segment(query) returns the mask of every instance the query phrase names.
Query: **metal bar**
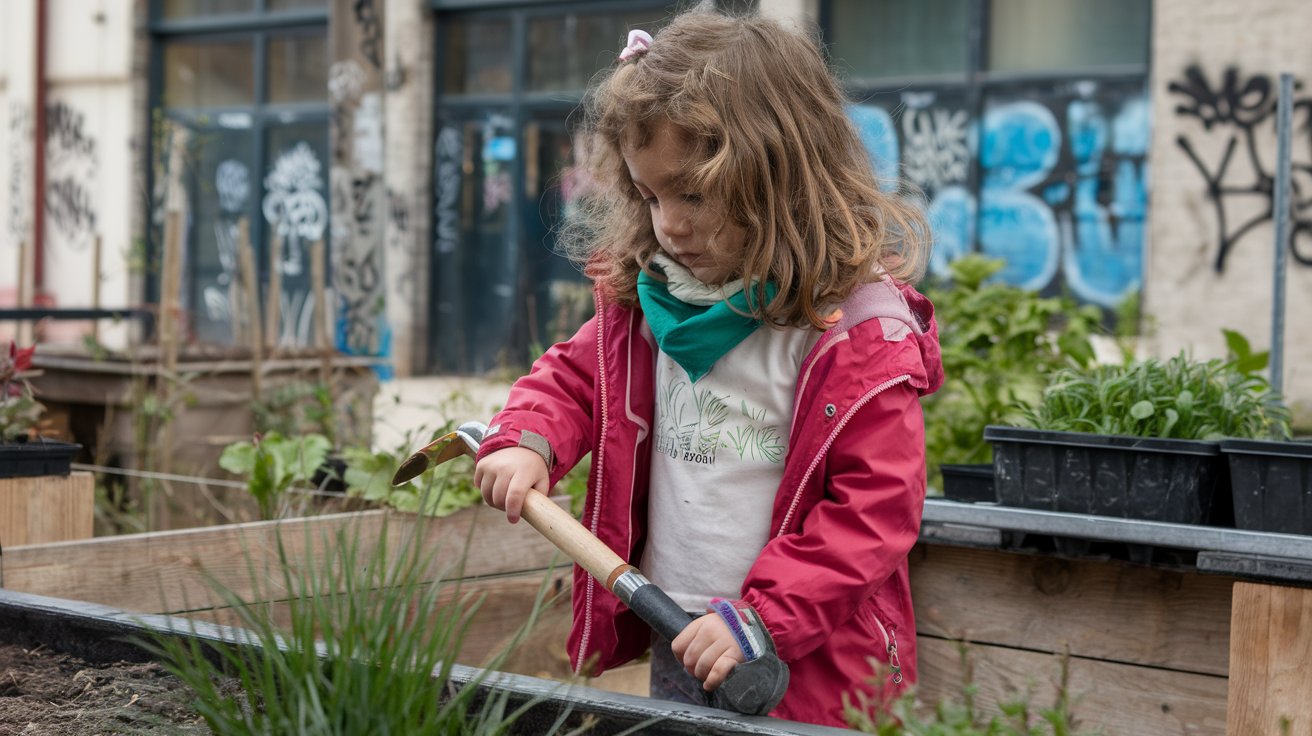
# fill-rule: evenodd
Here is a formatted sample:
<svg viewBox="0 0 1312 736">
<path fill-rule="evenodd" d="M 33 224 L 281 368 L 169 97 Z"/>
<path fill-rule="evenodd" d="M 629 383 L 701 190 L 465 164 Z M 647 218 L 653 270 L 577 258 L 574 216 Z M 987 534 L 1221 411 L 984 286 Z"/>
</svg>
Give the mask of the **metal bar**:
<svg viewBox="0 0 1312 736">
<path fill-rule="evenodd" d="M 1277 162 L 1274 185 L 1273 212 L 1275 223 L 1275 253 L 1272 330 L 1270 357 L 1272 387 L 1278 392 L 1283 391 L 1283 375 L 1286 265 L 1291 219 L 1290 193 L 1291 189 L 1291 140 L 1294 75 L 1282 72 L 1277 103 Z"/>
<path fill-rule="evenodd" d="M 1207 551 L 1224 552 L 1305 560 L 1312 560 L 1312 536 L 1273 533 L 1058 512 L 980 504 L 969 504 L 938 499 L 926 499 L 924 506 L 923 522 L 988 527 L 1019 532 Z"/>
<path fill-rule="evenodd" d="M 1265 580 L 1276 579 L 1304 584 L 1312 583 L 1312 561 L 1257 555 L 1246 555 L 1212 552 L 1199 552 L 1196 563 L 1198 571 Z"/>
</svg>

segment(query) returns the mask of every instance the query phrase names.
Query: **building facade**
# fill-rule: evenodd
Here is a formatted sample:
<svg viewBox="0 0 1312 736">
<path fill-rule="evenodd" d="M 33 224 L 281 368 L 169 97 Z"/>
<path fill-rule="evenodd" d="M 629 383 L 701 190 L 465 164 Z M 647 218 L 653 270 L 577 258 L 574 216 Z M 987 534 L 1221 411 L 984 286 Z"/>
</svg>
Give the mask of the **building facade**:
<svg viewBox="0 0 1312 736">
<path fill-rule="evenodd" d="M 172 242 L 182 255 L 178 295 L 191 340 L 219 344 L 247 342 L 257 323 L 266 342 L 288 348 L 329 343 L 346 352 L 389 356 L 397 372 L 485 373 L 524 365 L 532 353 L 571 332 L 592 310 L 588 287 L 575 266 L 553 252 L 554 234 L 588 184 L 574 110 L 590 77 L 612 60 L 629 27 L 657 28 L 672 6 L 659 0 L 532 1 L 470 0 L 44 0 L 6 2 L 0 40 L 0 172 L 0 305 L 121 306 L 157 301 L 175 285 L 159 270 Z M 1276 78 L 1282 72 L 1312 76 L 1312 6 L 1300 0 L 1104 0 L 764 0 L 730 4 L 821 27 L 832 61 L 852 92 L 851 114 L 882 177 L 915 185 L 925 196 L 937 242 L 931 271 L 943 273 L 952 258 L 974 250 L 1006 260 L 1006 280 L 1114 310 L 1128 299 L 1139 299 L 1147 353 L 1223 354 L 1222 328 L 1236 329 L 1264 348 L 1271 342 Z M 1312 403 L 1312 343 L 1300 315 L 1312 314 L 1312 98 L 1301 86 L 1295 97 L 1293 234 L 1288 249 L 1284 388 L 1295 402 Z M 44 328 L 46 340 L 78 342 L 88 325 L 69 322 Z M 99 339 L 120 345 L 131 339 L 123 327 L 106 326 Z M 245 284 L 243 258 L 256 278 Z"/>
</svg>

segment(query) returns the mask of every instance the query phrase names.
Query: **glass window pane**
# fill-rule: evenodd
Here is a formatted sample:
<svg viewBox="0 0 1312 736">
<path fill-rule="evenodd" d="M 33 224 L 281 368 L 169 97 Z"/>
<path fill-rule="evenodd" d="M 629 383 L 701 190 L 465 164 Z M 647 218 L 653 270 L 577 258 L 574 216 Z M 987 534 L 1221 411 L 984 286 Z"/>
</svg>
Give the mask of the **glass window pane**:
<svg viewBox="0 0 1312 736">
<path fill-rule="evenodd" d="M 187 190 L 191 222 L 188 232 L 186 298 L 193 316 L 193 328 L 196 338 L 204 342 L 224 344 L 235 342 L 245 309 L 238 271 L 239 255 L 239 223 L 254 213 L 253 168 L 249 157 L 253 149 L 251 132 L 221 129 L 193 130 L 190 139 L 191 162 L 184 166 L 183 180 Z"/>
<path fill-rule="evenodd" d="M 532 62 L 528 66 L 527 88 L 532 91 L 583 90 L 597 71 L 613 63 L 626 41 L 628 31 L 632 28 L 641 28 L 655 34 L 659 25 L 659 10 L 616 14 L 581 14 L 573 13 L 533 19 L 529 25 L 528 54 Z"/>
<path fill-rule="evenodd" d="M 446 36 L 445 71 L 445 94 L 477 94 L 510 93 L 512 86 L 512 60 L 513 52 L 510 19 L 474 20 L 456 18 L 451 20 Z"/>
<path fill-rule="evenodd" d="M 307 346 L 313 344 L 313 311 L 314 307 L 311 260 L 313 246 L 316 241 L 327 241 L 329 236 L 328 175 L 328 126 L 326 121 L 297 123 L 269 129 L 267 138 L 268 162 L 263 175 L 260 212 L 265 224 L 264 260 L 259 269 L 266 277 L 272 265 L 272 249 L 277 237 L 279 246 L 278 269 L 281 275 L 281 292 L 279 302 L 279 344 L 285 346 Z M 331 264 L 325 250 L 325 284 L 331 288 Z"/>
<path fill-rule="evenodd" d="M 514 120 L 505 110 L 480 110 L 477 118 L 440 120 L 436 143 L 435 178 L 436 199 L 433 304 L 435 310 L 433 351 L 437 363 L 443 370 L 464 373 L 483 373 L 507 364 L 514 345 L 528 345 L 526 339 L 516 343 L 517 301 L 522 300 L 520 247 L 511 226 L 514 189 L 512 175 L 515 155 Z"/>
<path fill-rule="evenodd" d="M 269 11 L 278 11 L 298 9 L 320 9 L 327 10 L 328 6 L 328 0 L 266 0 L 266 6 Z"/>
<path fill-rule="evenodd" d="M 304 102 L 325 101 L 327 97 L 327 59 L 326 38 L 322 36 L 292 36 L 270 39 L 268 46 L 268 96 L 270 102 Z"/>
<path fill-rule="evenodd" d="M 965 73 L 968 69 L 969 0 L 835 0 L 831 3 L 827 35 L 831 56 L 842 74 L 851 79 L 869 79 L 957 73 Z"/>
<path fill-rule="evenodd" d="M 173 42 L 166 45 L 164 55 L 165 75 L 163 97 L 165 107 L 180 108 L 192 108 L 249 105 L 254 104 L 253 45 L 248 41 L 224 41 L 220 42 Z"/>
<path fill-rule="evenodd" d="M 253 12 L 255 8 L 255 0 L 164 0 L 163 7 L 164 17 L 171 19 L 178 18 L 186 18 L 209 15 L 218 15 L 247 12 Z"/>
<path fill-rule="evenodd" d="M 525 127 L 525 192 L 530 214 L 524 220 L 526 231 L 524 237 L 526 271 L 534 276 L 526 282 L 533 306 L 525 315 L 530 345 L 550 345 L 569 338 L 593 313 L 593 302 L 590 283 L 570 261 L 556 251 L 556 238 L 561 226 L 577 217 L 580 197 L 587 193 L 591 184 L 587 163 L 588 141 L 577 125 L 568 125 L 564 114 L 530 121 Z M 532 202 L 537 202 L 537 213 L 532 212 Z"/>
<path fill-rule="evenodd" d="M 1150 4 L 1149 0 L 1014 0 L 993 0 L 990 6 L 988 69 L 996 71 L 1041 71 L 1123 65 L 1147 65 L 1150 33 Z"/>
</svg>

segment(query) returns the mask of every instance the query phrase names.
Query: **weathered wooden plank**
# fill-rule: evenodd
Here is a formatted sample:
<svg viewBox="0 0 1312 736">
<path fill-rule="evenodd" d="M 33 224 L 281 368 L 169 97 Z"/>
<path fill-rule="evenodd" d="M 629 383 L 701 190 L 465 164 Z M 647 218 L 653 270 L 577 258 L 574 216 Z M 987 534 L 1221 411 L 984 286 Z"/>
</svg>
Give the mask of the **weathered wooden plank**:
<svg viewBox="0 0 1312 736">
<path fill-rule="evenodd" d="M 918 630 L 927 635 L 1058 653 L 1068 646 L 1072 655 L 1222 676 L 1227 675 L 1230 625 L 1230 588 L 1233 578 L 1141 567 L 1118 561 L 1065 560 L 1054 557 L 921 544 L 913 552 L 909 563 Z"/>
<path fill-rule="evenodd" d="M 556 553 L 552 545 L 527 525 L 509 525 L 501 513 L 478 505 L 439 520 L 377 511 L 95 539 L 82 542 L 7 548 L 0 562 L 0 585 L 14 590 L 98 603 L 140 612 L 174 612 L 221 606 L 216 584 L 247 600 L 273 600 L 287 597 L 278 562 L 283 555 L 292 569 L 323 565 L 319 560 L 337 548 L 340 534 L 358 539 L 357 559 L 366 561 L 386 529 L 386 544 L 394 553 L 406 538 L 419 533 L 425 559 L 434 560 L 432 574 L 442 578 L 495 575 L 545 568 Z"/>
<path fill-rule="evenodd" d="M 1119 736 L 1161 736 L 1165 734 L 1187 734 L 1191 736 L 1223 736 L 1226 732 L 1226 702 L 1227 680 L 1223 677 L 1071 657 L 1068 661 L 1068 692 L 1079 727 Z M 976 702 L 982 713 L 999 714 L 998 703 L 1010 701 L 1030 688 L 1033 713 L 1055 704 L 1061 668 L 1059 656 L 976 643 L 967 650 L 977 688 Z M 957 643 L 933 637 L 918 636 L 919 694 L 926 703 L 946 697 L 961 702 L 962 665 Z M 1269 731 L 1240 731 L 1245 734 L 1276 733 Z"/>
<path fill-rule="evenodd" d="M 1250 583 L 1235 583 L 1233 592 L 1234 608 L 1230 650 L 1229 711 L 1229 734 L 1312 734 L 1312 590 Z M 1281 719 L 1289 719 L 1289 731 L 1281 731 Z"/>
<path fill-rule="evenodd" d="M 512 641 L 531 616 L 537 595 L 545 582 L 546 597 L 536 625 L 496 668 L 501 671 L 567 680 L 571 674 L 564 644 L 570 621 L 568 593 L 572 569 L 562 565 L 556 568 L 530 571 L 488 579 L 472 579 L 438 582 L 437 606 L 447 607 L 458 601 L 467 611 L 478 605 L 471 615 L 458 659 L 461 664 L 488 666 L 492 657 L 511 647 Z M 247 613 L 268 617 L 276 627 L 285 630 L 291 627 L 291 609 L 286 600 L 256 602 Z M 188 618 L 241 627 L 245 621 L 231 606 L 187 612 Z M 414 625 L 421 626 L 426 624 L 418 619 Z M 438 614 L 431 614 L 425 620 L 430 621 Z"/>
<path fill-rule="evenodd" d="M 0 479 L 0 547 L 7 551 L 12 547 L 92 538 L 93 534 L 94 512 L 94 478 L 90 472 L 75 472 L 65 476 L 43 476 Z"/>
</svg>

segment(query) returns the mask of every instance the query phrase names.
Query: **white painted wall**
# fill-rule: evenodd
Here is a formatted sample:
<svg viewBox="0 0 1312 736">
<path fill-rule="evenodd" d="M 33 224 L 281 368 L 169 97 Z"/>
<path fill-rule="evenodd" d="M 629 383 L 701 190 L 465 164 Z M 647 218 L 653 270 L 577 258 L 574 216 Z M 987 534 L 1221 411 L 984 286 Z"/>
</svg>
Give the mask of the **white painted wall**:
<svg viewBox="0 0 1312 736">
<path fill-rule="evenodd" d="M 1187 348 L 1200 358 L 1225 354 L 1221 327 L 1239 330 L 1261 349 L 1271 345 L 1271 307 L 1274 231 L 1269 219 L 1235 241 L 1220 274 L 1213 267 L 1220 245 L 1217 209 L 1208 195 L 1204 176 L 1179 143 L 1184 138 L 1207 168 L 1217 171 L 1232 138 L 1237 143 L 1222 184 L 1246 187 L 1256 181 L 1244 131 L 1231 120 L 1214 120 L 1210 130 L 1195 115 L 1179 112 L 1179 106 L 1193 106 L 1190 96 L 1171 91 L 1170 84 L 1185 82 L 1185 69 L 1197 65 L 1211 91 L 1221 87 L 1226 70 L 1235 69 L 1241 86 L 1254 76 L 1269 77 L 1274 91 L 1279 72 L 1292 72 L 1305 86 L 1296 99 L 1312 100 L 1312 4 L 1304 0 L 1158 0 L 1154 5 L 1153 78 L 1153 142 L 1151 151 L 1150 226 L 1144 300 L 1153 352 L 1166 356 Z M 1285 370 L 1286 392 L 1309 422 L 1312 415 L 1312 267 L 1289 259 Z M 1225 201 L 1228 230 L 1234 230 L 1269 207 L 1269 198 L 1261 195 L 1229 195 Z M 1276 152 L 1273 115 L 1254 128 L 1258 167 L 1270 175 L 1274 172 Z M 1296 133 L 1293 162 L 1312 166 L 1312 138 L 1305 127 Z M 1306 198 L 1312 196 L 1312 174 L 1295 178 Z M 1300 239 L 1300 251 L 1312 259 L 1312 235 Z M 1215 119 L 1216 110 L 1204 104 L 1202 114 Z M 1295 125 L 1306 125 L 1307 112 L 1299 112 Z"/>
<path fill-rule="evenodd" d="M 142 202 L 133 189 L 133 96 L 131 60 L 134 0 L 48 0 L 46 200 L 54 205 L 45 207 L 44 292 L 60 307 L 93 307 L 93 255 L 96 236 L 102 243 L 100 306 L 124 306 L 135 301 L 130 292 L 128 258 L 131 242 L 130 212 Z M 35 0 L 6 0 L 0 32 L 0 105 L 5 123 L 0 134 L 0 165 L 6 185 L 0 189 L 0 213 L 5 213 L 0 242 L 0 304 L 17 304 L 19 242 L 33 240 L 33 150 L 31 129 L 13 123 L 16 115 L 31 115 L 35 85 Z M 43 343 L 80 342 L 90 324 L 55 321 L 43 329 Z M 104 324 L 100 340 L 114 347 L 124 346 L 126 327 Z M 13 326 L 0 324 L 0 332 Z"/>
<path fill-rule="evenodd" d="M 34 183 L 31 164 L 34 152 L 31 139 L 32 109 L 35 6 L 30 2 L 10 2 L 4 10 L 4 22 L 0 24 L 0 305 L 13 306 L 19 302 L 20 244 L 31 239 L 31 194 Z M 0 322 L 0 343 L 14 337 L 13 323 Z"/>
</svg>

